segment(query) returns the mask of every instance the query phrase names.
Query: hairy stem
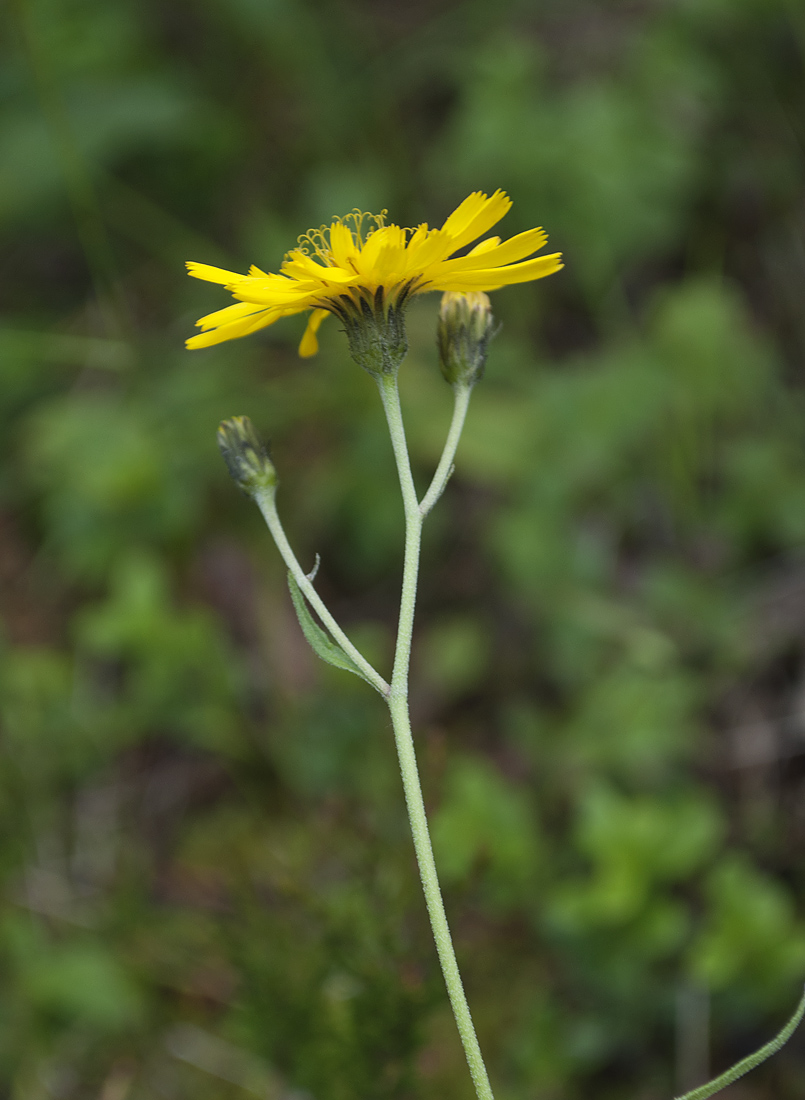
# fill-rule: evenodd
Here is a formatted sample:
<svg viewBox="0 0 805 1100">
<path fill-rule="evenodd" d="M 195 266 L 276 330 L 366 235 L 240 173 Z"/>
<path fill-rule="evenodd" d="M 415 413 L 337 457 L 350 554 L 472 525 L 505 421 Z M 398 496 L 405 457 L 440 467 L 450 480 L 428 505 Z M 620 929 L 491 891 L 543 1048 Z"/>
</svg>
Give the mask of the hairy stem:
<svg viewBox="0 0 805 1100">
<path fill-rule="evenodd" d="M 351 642 L 327 608 L 309 578 L 300 565 L 288 540 L 276 509 L 276 489 L 263 489 L 256 493 L 254 498 L 266 522 L 272 536 L 285 563 L 302 592 L 336 641 L 381 695 L 388 700 L 391 687 Z"/>
<path fill-rule="evenodd" d="M 473 387 L 457 384 L 454 388 L 454 406 L 452 419 L 442 455 L 431 483 L 419 506 L 420 513 L 423 518 L 427 515 L 441 496 L 452 473 L 456 451 L 463 428 L 471 393 Z"/>
<path fill-rule="evenodd" d="M 705 1100 L 719 1092 L 766 1060 L 778 1051 L 790 1038 L 805 1015 L 805 993 L 801 999 L 792 1017 L 780 1032 L 768 1043 L 753 1054 L 742 1060 L 718 1077 L 678 1098 L 678 1100 Z"/>
<path fill-rule="evenodd" d="M 418 501 L 411 471 L 395 375 L 380 375 L 378 383 L 389 428 L 402 491 L 406 524 L 405 551 L 401 603 L 393 673 L 388 701 L 394 732 L 410 824 L 422 885 L 438 955 L 448 994 L 475 1088 L 479 1100 L 493 1100 L 493 1095 L 481 1053 L 459 971 L 437 875 L 413 744 L 408 703 L 408 678 L 415 607 L 422 525 L 424 514 Z M 461 412 L 455 414 L 440 468 L 440 481 L 435 478 L 428 495 L 434 490 L 429 507 L 434 503 L 446 483 L 466 410 L 466 400 Z"/>
</svg>

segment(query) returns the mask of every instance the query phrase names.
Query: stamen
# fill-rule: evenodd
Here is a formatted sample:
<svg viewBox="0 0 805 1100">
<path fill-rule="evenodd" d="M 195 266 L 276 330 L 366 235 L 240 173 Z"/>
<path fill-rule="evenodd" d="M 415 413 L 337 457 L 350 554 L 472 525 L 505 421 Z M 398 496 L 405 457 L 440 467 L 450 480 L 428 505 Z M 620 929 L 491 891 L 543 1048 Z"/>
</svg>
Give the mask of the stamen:
<svg viewBox="0 0 805 1100">
<path fill-rule="evenodd" d="M 337 219 L 342 224 L 347 225 L 354 237 L 358 245 L 361 249 L 373 232 L 385 226 L 388 213 L 387 209 L 383 209 L 378 215 L 362 211 L 358 208 L 354 208 L 349 214 Z"/>
<path fill-rule="evenodd" d="M 358 248 L 362 248 L 371 235 L 378 229 L 385 227 L 388 211 L 384 208 L 378 215 L 355 208 L 349 213 L 342 216 L 334 216 L 332 222 L 346 226 L 350 231 Z M 334 266 L 330 241 L 330 225 L 325 224 L 316 228 L 312 228 L 297 238 L 298 251 L 306 255 L 313 254 L 327 266 Z"/>
<path fill-rule="evenodd" d="M 310 255 L 311 251 L 320 259 L 327 263 L 327 258 L 331 256 L 329 240 L 329 226 L 323 225 L 317 228 L 309 230 L 297 238 L 299 251 L 306 255 Z"/>
</svg>

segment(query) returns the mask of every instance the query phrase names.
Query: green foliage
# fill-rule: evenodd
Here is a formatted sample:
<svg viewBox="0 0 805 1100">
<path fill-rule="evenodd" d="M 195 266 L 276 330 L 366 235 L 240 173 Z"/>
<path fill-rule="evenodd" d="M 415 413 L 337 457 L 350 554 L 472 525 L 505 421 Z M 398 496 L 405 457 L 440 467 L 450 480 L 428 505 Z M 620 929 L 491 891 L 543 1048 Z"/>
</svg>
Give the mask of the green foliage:
<svg viewBox="0 0 805 1100">
<path fill-rule="evenodd" d="M 126 670 L 124 683 L 120 685 L 105 708 L 114 712 L 106 717 L 122 732 L 129 723 L 134 738 L 143 729 L 154 729 L 184 737 L 223 752 L 237 751 L 237 673 L 232 654 L 207 611 L 198 607 L 183 612 L 171 607 L 166 579 L 159 561 L 132 553 L 120 560 L 110 579 L 109 598 L 103 603 L 86 607 L 76 622 L 77 651 L 88 661 L 109 665 L 116 662 Z"/>
<path fill-rule="evenodd" d="M 481 760 L 458 757 L 451 762 L 446 780 L 444 799 L 432 823 L 433 842 L 439 866 L 447 884 L 466 881 L 479 866 L 484 868 L 483 883 L 492 901 L 502 905 L 517 903 L 539 872 L 540 848 L 535 818 L 523 793 L 514 789 Z"/>
<path fill-rule="evenodd" d="M 606 788 L 594 788 L 587 795 L 580 806 L 577 842 L 578 848 L 592 863 L 593 871 L 589 880 L 559 889 L 555 903 L 555 919 L 569 926 L 626 924 L 643 910 L 651 898 L 655 884 L 685 881 L 714 855 L 722 825 L 717 809 L 711 803 L 690 793 L 664 803 L 655 798 L 625 798 Z"/>
<path fill-rule="evenodd" d="M 125 0 L 16 0 L 0 14 L 1 369 L 0 582 L 0 1097 L 230 1100 L 253 1087 L 322 1100 L 459 1100 L 470 1093 L 421 902 L 387 715 L 366 685 L 316 662 L 294 617 L 283 570 L 255 508 L 234 490 L 214 445 L 216 424 L 242 410 L 273 443 L 282 518 L 305 569 L 322 555 L 317 589 L 385 676 L 396 613 L 403 527 L 390 450 L 372 381 L 349 361 L 343 333 L 325 325 L 318 359 L 298 360 L 299 319 L 287 319 L 252 339 L 190 355 L 180 348 L 198 316 L 225 304 L 218 290 L 184 278 L 183 260 L 274 269 L 302 230 L 355 206 L 434 224 L 472 189 L 506 187 L 515 201 L 505 233 L 542 223 L 568 263 L 559 276 L 492 296 L 501 330 L 473 399 L 453 478 L 427 525 L 412 679 L 415 735 L 462 970 L 497 1094 L 508 1099 L 673 1095 L 687 1047 L 675 995 L 691 986 L 711 1002 L 714 1068 L 761 1044 L 790 1009 L 805 971 L 802 853 L 803 543 L 805 539 L 802 210 L 805 25 L 800 4 L 781 0 L 631 5 L 596 0 L 408 5 L 241 0 L 141 5 Z M 418 485 L 426 487 L 447 427 L 450 394 L 437 369 L 435 299 L 413 304 L 401 390 Z M 803 1094 L 802 1050 L 793 1047 L 744 1083 L 748 1098 L 791 1100 Z"/>
<path fill-rule="evenodd" d="M 726 988 L 735 983 L 739 975 L 752 975 L 753 982 L 762 992 L 764 985 L 772 989 L 779 983 L 799 978 L 805 964 L 805 929 L 796 921 L 790 897 L 776 882 L 763 875 L 736 854 L 724 859 L 711 873 L 706 888 L 711 907 L 709 920 L 691 949 L 690 966 L 697 979 L 716 990 Z"/>
</svg>

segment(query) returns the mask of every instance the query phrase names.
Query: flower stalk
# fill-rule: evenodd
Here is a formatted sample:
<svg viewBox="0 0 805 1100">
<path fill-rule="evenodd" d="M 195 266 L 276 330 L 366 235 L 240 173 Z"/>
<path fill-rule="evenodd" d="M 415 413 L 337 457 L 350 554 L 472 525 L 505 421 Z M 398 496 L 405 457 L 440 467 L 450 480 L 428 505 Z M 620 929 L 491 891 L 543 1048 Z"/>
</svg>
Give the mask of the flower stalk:
<svg viewBox="0 0 805 1100">
<path fill-rule="evenodd" d="M 452 418 L 443 452 L 431 483 L 419 505 L 421 517 L 425 518 L 441 496 L 453 471 L 455 455 L 464 425 L 472 389 L 469 385 L 454 386 L 454 406 Z"/>
<path fill-rule="evenodd" d="M 391 689 L 388 699 L 410 824 L 421 881 L 442 972 L 467 1061 L 479 1100 L 493 1100 L 493 1095 L 461 979 L 438 878 L 427 821 L 411 729 L 408 696 L 408 682 L 423 519 L 443 489 L 451 468 L 466 411 L 470 388 L 462 388 L 445 448 L 430 490 L 420 505 L 415 490 L 402 417 L 397 379 L 395 375 L 378 378 L 378 384 L 391 438 L 403 499 L 406 528 L 402 590 Z M 422 507 L 432 494 L 427 508 Z"/>
</svg>

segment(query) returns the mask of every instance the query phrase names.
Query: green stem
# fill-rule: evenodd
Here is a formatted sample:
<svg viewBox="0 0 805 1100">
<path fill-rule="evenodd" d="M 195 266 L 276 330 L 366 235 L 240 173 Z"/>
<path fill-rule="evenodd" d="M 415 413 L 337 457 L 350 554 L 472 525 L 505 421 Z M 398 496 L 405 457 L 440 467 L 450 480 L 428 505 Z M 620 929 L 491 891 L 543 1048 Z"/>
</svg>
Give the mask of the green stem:
<svg viewBox="0 0 805 1100">
<path fill-rule="evenodd" d="M 705 1100 L 722 1090 L 776 1053 L 790 1038 L 805 1015 L 805 993 L 791 1018 L 781 1031 L 767 1044 L 758 1051 L 739 1062 L 717 1078 L 685 1094 L 676 1100 Z"/>
<path fill-rule="evenodd" d="M 475 1031 L 460 975 L 438 880 L 414 749 L 408 703 L 408 676 L 416 595 L 423 516 L 414 485 L 402 419 L 396 375 L 379 375 L 378 384 L 388 424 L 402 491 L 406 524 L 405 551 L 401 603 L 393 672 L 388 702 L 394 731 L 407 808 L 422 885 L 438 955 L 448 994 L 478 1099 L 493 1100 L 493 1095 Z M 466 409 L 466 402 L 451 443 L 454 453 Z M 439 483 L 434 479 L 437 489 L 430 504 L 436 500 L 447 479 L 446 472 Z M 438 465 L 440 470 L 448 471 L 452 461 L 452 453 Z"/>
<path fill-rule="evenodd" d="M 423 518 L 427 515 L 441 496 L 452 473 L 456 451 L 463 427 L 472 390 L 471 386 L 458 385 L 454 386 L 454 406 L 452 419 L 442 455 L 430 486 L 418 507 Z"/>
<path fill-rule="evenodd" d="M 302 592 L 336 641 L 381 695 L 388 699 L 391 687 L 351 642 L 327 608 L 309 578 L 300 565 L 288 540 L 276 509 L 276 488 L 259 490 L 254 497 L 280 553 L 285 563 Z"/>
</svg>

